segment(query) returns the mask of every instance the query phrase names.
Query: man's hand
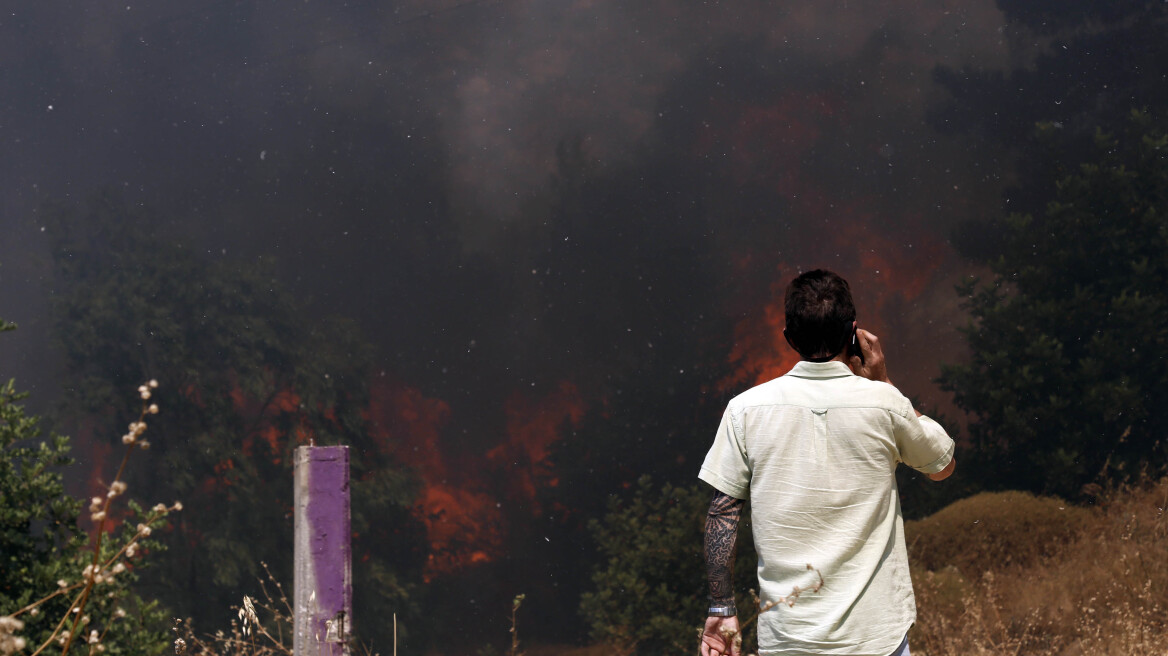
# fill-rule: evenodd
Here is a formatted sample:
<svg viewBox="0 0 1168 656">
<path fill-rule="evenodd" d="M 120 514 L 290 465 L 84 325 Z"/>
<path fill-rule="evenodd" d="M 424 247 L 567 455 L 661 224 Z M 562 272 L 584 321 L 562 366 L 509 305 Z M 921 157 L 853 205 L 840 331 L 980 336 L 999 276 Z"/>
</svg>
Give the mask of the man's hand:
<svg viewBox="0 0 1168 656">
<path fill-rule="evenodd" d="M 856 333 L 860 348 L 864 356 L 863 363 L 858 356 L 849 356 L 846 362 L 854 374 L 879 382 L 892 384 L 888 377 L 885 358 L 880 344 L 877 337 L 869 331 L 857 328 Z"/>
<path fill-rule="evenodd" d="M 700 647 L 700 656 L 740 656 L 742 640 L 737 617 L 708 617 L 705 624 Z"/>
</svg>

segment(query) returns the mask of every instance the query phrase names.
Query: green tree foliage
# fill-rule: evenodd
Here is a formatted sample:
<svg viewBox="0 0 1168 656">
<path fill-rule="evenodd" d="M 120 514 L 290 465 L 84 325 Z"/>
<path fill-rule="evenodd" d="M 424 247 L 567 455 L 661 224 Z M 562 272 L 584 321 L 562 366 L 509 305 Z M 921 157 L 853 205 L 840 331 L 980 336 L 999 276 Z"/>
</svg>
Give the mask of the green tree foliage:
<svg viewBox="0 0 1168 656">
<path fill-rule="evenodd" d="M 657 491 L 647 475 L 639 480 L 629 501 L 613 500 L 603 521 L 594 520 L 588 525 L 604 561 L 592 573 L 593 590 L 582 595 L 580 610 L 594 640 L 613 646 L 617 653 L 666 654 L 692 654 L 696 650 L 699 624 L 705 620 L 708 594 L 703 547 L 704 523 L 712 492 L 704 486 L 675 487 L 667 484 Z M 746 613 L 753 604 L 746 591 L 756 584 L 757 561 L 748 519 L 744 517 L 739 529 L 735 577 L 738 607 Z"/>
<path fill-rule="evenodd" d="M 993 280 L 986 285 L 973 281 L 959 289 L 974 320 L 965 332 L 972 354 L 968 364 L 944 367 L 940 383 L 955 394 L 955 403 L 971 414 L 970 433 L 981 464 L 979 475 L 989 487 L 1015 488 L 1074 497 L 1100 476 L 1130 476 L 1148 467 L 1161 471 L 1168 461 L 1164 439 L 1168 434 L 1168 376 L 1161 360 L 1168 351 L 1168 218 L 1168 136 L 1144 114 L 1135 114 L 1128 132 L 1120 138 L 1098 135 L 1098 159 L 1061 178 L 1044 213 L 1010 216 L 1004 223 L 1002 255 L 992 262 Z"/>
<path fill-rule="evenodd" d="M 58 582 L 64 582 L 71 591 L 43 602 L 34 612 L 24 612 L 17 617 L 25 625 L 17 634 L 26 640 L 32 651 L 50 637 L 61 618 L 68 614 L 70 599 L 93 555 L 89 539 L 78 524 L 83 502 L 66 494 L 61 470 L 72 464 L 68 438 L 54 434 L 44 441 L 39 418 L 27 416 L 20 401 L 28 395 L 16 391 L 13 380 L 0 387 L 0 616 L 9 616 L 62 589 Z M 84 612 L 90 619 L 85 632 L 99 627 L 105 633 L 102 642 L 106 654 L 161 654 L 169 647 L 165 615 L 154 602 L 144 602 L 130 589 L 137 576 L 132 568 L 99 585 L 100 594 L 93 594 Z M 126 544 L 124 540 L 104 540 L 102 556 L 113 556 L 112 544 Z M 148 548 L 157 554 L 162 545 L 148 540 Z M 0 321 L 0 333 L 12 329 L 13 325 Z M 133 532 L 131 520 L 125 530 Z"/>
<path fill-rule="evenodd" d="M 175 524 L 173 545 L 146 581 L 148 591 L 203 627 L 222 625 L 245 592 L 253 592 L 265 561 L 278 578 L 290 583 L 292 568 L 292 468 L 294 448 L 308 444 L 350 444 L 355 566 L 355 616 L 371 618 L 356 624 L 362 639 L 385 645 L 391 641 L 389 624 L 372 619 L 415 614 L 410 597 L 425 555 L 409 510 L 415 491 L 414 480 L 390 459 L 388 445 L 375 442 L 367 423 L 370 348 L 350 322 L 315 316 L 309 307 L 281 288 L 270 261 L 243 263 L 223 257 L 208 258 L 166 235 L 157 217 L 128 207 L 117 195 L 106 193 L 97 195 L 80 212 L 49 208 L 45 213 L 50 228 L 55 269 L 55 325 L 67 372 L 66 406 L 84 431 L 99 436 L 128 421 L 131 410 L 117 392 L 149 376 L 160 380 L 159 401 L 167 409 L 151 427 L 159 471 L 136 473 L 130 488 L 157 498 L 183 500 L 186 510 Z"/>
</svg>

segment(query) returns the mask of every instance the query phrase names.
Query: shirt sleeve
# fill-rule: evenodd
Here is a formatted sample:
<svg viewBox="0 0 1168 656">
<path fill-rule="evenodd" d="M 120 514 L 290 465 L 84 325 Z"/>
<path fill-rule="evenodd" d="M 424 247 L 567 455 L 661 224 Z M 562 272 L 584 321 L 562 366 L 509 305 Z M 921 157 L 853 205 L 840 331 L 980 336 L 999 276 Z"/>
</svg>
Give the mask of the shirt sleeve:
<svg viewBox="0 0 1168 656">
<path fill-rule="evenodd" d="M 711 447 L 700 470 L 698 478 L 724 493 L 738 499 L 746 499 L 749 493 L 750 469 L 741 431 L 734 419 L 732 410 L 729 406 L 723 416 Z"/>
<path fill-rule="evenodd" d="M 931 474 L 939 472 L 947 466 L 954 457 L 955 444 L 953 440 L 937 422 L 926 416 L 917 417 L 906 400 L 909 409 L 904 415 L 892 413 L 896 444 L 903 463 L 925 474 Z"/>
</svg>

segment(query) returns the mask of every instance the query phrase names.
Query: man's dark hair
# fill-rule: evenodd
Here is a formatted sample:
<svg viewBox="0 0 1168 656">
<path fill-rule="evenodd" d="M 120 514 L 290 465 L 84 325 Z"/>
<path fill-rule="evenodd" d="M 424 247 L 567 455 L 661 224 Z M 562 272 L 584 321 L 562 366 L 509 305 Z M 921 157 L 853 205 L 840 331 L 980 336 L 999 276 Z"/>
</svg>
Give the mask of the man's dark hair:
<svg viewBox="0 0 1168 656">
<path fill-rule="evenodd" d="M 832 358 L 847 346 L 852 337 L 852 323 L 857 315 L 848 282 L 831 271 L 817 269 L 800 274 L 787 286 L 785 294 L 785 335 L 790 345 L 806 360 L 824 360 Z"/>
</svg>

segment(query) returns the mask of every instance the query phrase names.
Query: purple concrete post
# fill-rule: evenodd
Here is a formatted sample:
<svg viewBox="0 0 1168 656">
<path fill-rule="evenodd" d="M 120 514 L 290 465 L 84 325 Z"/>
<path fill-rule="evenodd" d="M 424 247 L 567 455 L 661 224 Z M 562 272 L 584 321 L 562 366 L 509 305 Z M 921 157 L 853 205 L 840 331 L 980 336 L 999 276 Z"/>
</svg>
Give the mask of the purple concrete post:
<svg viewBox="0 0 1168 656">
<path fill-rule="evenodd" d="M 294 656 L 349 656 L 352 610 L 351 553 L 350 543 L 351 529 L 349 485 L 349 450 L 347 446 L 301 446 L 295 450 L 294 533 Z"/>
</svg>

